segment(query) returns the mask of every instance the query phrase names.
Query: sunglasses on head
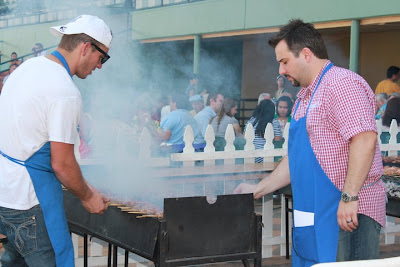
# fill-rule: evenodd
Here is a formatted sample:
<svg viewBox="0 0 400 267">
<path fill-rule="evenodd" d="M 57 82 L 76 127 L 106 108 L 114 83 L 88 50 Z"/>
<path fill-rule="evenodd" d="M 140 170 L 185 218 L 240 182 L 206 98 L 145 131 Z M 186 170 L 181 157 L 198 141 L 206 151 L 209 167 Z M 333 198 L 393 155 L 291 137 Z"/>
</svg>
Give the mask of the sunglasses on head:
<svg viewBox="0 0 400 267">
<path fill-rule="evenodd" d="M 101 60 L 101 64 L 103 64 L 109 60 L 110 58 L 110 56 L 108 54 L 95 44 L 91 42 L 91 45 L 94 46 L 96 50 L 100 52 L 104 56 Z"/>
</svg>

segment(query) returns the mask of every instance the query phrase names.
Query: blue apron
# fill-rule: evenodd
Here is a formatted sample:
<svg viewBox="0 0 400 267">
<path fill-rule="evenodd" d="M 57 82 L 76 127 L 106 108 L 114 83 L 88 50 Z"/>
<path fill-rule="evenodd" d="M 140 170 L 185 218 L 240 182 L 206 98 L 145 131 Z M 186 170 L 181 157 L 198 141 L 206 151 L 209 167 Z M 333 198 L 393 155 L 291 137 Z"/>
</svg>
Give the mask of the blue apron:
<svg viewBox="0 0 400 267">
<path fill-rule="evenodd" d="M 57 266 L 74 266 L 74 255 L 73 246 L 69 231 L 65 214 L 62 188 L 61 184 L 58 179 L 57 179 L 51 166 L 50 146 L 50 142 L 46 142 L 41 148 L 25 161 L 15 159 L 7 155 L 0 151 L 0 154 L 12 161 L 23 166 L 25 166 L 30 176 L 38 199 L 42 210 L 46 227 L 55 255 Z"/>
<path fill-rule="evenodd" d="M 337 211 L 341 195 L 341 193 L 335 186 L 327 176 L 320 165 L 312 149 L 306 127 L 306 121 L 309 108 L 315 93 L 325 73 L 334 65 L 331 62 L 324 70 L 317 84 L 308 106 L 304 117 L 296 121 L 294 117 L 299 106 L 300 100 L 295 109 L 290 126 L 288 149 L 290 175 L 292 188 L 293 200 L 293 235 L 292 258 L 292 266 L 310 266 L 317 263 L 336 261 L 339 232 L 339 227 L 337 221 Z"/>
<path fill-rule="evenodd" d="M 74 266 L 74 253 L 73 246 L 68 226 L 64 209 L 64 204 L 62 188 L 61 184 L 55 175 L 51 165 L 50 142 L 46 142 L 41 148 L 25 161 L 19 160 L 11 157 L 0 151 L 0 154 L 11 161 L 15 163 L 26 167 L 31 179 L 42 210 L 47 231 L 55 254 L 56 264 L 58 266 L 63 266 L 67 267 Z M 62 63 L 70 76 L 72 77 L 69 67 L 64 57 L 57 51 L 53 51 L 51 54 L 59 59 Z"/>
</svg>

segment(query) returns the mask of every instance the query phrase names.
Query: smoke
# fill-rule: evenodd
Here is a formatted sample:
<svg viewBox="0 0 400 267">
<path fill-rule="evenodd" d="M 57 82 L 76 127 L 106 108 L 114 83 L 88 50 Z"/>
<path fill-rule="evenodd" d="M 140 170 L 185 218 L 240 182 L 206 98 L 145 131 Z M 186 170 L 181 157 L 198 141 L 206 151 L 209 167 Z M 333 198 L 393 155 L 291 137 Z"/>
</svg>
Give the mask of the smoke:
<svg viewBox="0 0 400 267">
<path fill-rule="evenodd" d="M 101 164 L 82 167 L 83 173 L 90 183 L 104 192 L 122 199 L 141 200 L 145 199 L 161 206 L 164 197 L 170 197 L 194 195 L 203 195 L 205 190 L 201 185 L 190 185 L 169 182 L 157 176 L 151 166 L 151 162 L 143 162 L 139 154 L 140 136 L 143 126 L 148 126 L 155 136 L 157 128 L 149 117 L 169 101 L 167 96 L 173 92 L 179 92 L 184 94 L 189 82 L 190 75 L 193 71 L 193 41 L 171 42 L 144 44 L 131 39 L 130 13 L 122 7 L 96 7 L 96 1 L 18 0 L 12 12 L 17 15 L 44 13 L 48 11 L 74 9 L 78 14 L 89 14 L 99 16 L 109 25 L 113 33 L 113 39 L 109 53 L 111 57 L 101 68 L 96 70 L 84 80 L 74 77 L 74 81 L 80 90 L 83 98 L 84 112 L 89 113 L 92 121 L 91 145 L 94 149 L 92 158 L 97 159 Z M 240 41 L 222 42 L 203 40 L 201 48 L 198 91 L 219 91 L 230 97 L 240 96 L 241 78 L 242 45 Z M 155 140 L 151 152 L 153 156 L 160 157 L 157 153 L 158 144 Z"/>
</svg>

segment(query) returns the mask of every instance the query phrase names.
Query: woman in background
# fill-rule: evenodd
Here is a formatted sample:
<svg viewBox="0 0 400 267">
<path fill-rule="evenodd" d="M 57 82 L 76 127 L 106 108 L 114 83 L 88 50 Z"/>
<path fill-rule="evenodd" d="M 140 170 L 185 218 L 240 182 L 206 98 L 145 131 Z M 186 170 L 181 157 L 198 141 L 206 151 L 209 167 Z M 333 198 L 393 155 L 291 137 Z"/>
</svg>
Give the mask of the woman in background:
<svg viewBox="0 0 400 267">
<path fill-rule="evenodd" d="M 279 124 L 282 132 L 283 134 L 286 124 L 291 121 L 291 113 L 293 105 L 293 103 L 290 97 L 286 96 L 282 96 L 277 100 L 276 105 L 276 113 L 275 117 Z M 282 140 L 282 136 L 276 136 L 274 140 L 278 141 Z"/>
<path fill-rule="evenodd" d="M 247 127 L 250 123 L 253 125 L 255 136 L 253 143 L 255 145 L 255 149 L 263 149 L 266 142 L 264 138 L 264 134 L 266 127 L 268 123 L 272 123 L 275 137 L 282 137 L 282 132 L 278 120 L 274 119 L 275 113 L 275 107 L 272 101 L 267 99 L 260 102 L 254 111 L 252 116 L 247 123 L 245 127 L 246 132 Z M 254 159 L 256 163 L 263 163 L 263 158 L 259 157 Z"/>
<path fill-rule="evenodd" d="M 229 124 L 232 124 L 234 130 L 235 136 L 234 145 L 237 150 L 243 150 L 245 143 L 240 126 L 238 120 L 234 117 L 237 112 L 237 105 L 235 100 L 229 98 L 224 100 L 222 108 L 218 115 L 211 119 L 210 123 L 214 130 L 215 136 L 214 146 L 216 151 L 223 151 L 226 144 L 225 136 L 226 130 Z"/>
<path fill-rule="evenodd" d="M 242 136 L 241 128 L 240 128 L 238 120 L 234 117 L 237 112 L 237 105 L 235 100 L 229 98 L 224 100 L 223 106 L 219 114 L 211 119 L 211 124 L 214 130 L 215 136 L 218 137 L 225 137 L 225 133 L 228 125 L 232 123 L 234 131 L 235 132 L 235 136 Z"/>
</svg>

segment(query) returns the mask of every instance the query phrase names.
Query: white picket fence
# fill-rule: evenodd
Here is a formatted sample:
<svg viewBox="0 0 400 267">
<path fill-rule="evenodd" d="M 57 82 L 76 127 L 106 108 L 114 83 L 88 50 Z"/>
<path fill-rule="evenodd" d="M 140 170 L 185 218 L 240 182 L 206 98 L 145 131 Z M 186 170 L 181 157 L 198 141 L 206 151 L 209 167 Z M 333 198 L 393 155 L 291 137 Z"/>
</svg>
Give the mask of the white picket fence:
<svg viewBox="0 0 400 267">
<path fill-rule="evenodd" d="M 174 153 L 165 158 L 157 158 L 151 157 L 151 150 L 152 138 L 147 129 L 143 129 L 139 143 L 140 149 L 139 153 L 140 157 L 153 166 L 170 168 L 172 162 L 182 162 L 183 167 L 197 167 L 201 173 L 201 168 L 205 168 L 216 165 L 216 160 L 224 159 L 224 165 L 231 164 L 235 164 L 235 159 L 244 158 L 244 164 L 254 164 L 255 157 L 260 157 L 264 158 L 264 162 L 274 162 L 274 157 L 281 156 L 285 156 L 287 153 L 289 122 L 285 128 L 283 135 L 285 141 L 280 149 L 275 149 L 273 143 L 274 136 L 272 124 L 268 124 L 265 131 L 264 137 L 266 141 L 264 149 L 256 150 L 253 144 L 254 136 L 253 126 L 249 124 L 244 136 L 246 143 L 243 150 L 236 150 L 234 145 L 235 135 L 232 125 L 229 125 L 225 135 L 226 145 L 223 151 L 215 151 L 214 143 L 215 137 L 213 129 L 210 124 L 207 128 L 205 136 L 206 145 L 203 152 L 196 152 L 192 145 L 194 138 L 192 129 L 189 125 L 185 130 L 184 137 L 185 147 L 182 153 Z M 273 248 L 280 247 L 280 255 L 285 255 L 286 242 L 285 239 L 285 204 L 283 196 L 279 196 L 281 204 L 281 220 L 280 235 L 276 236 L 273 235 L 273 216 L 274 212 L 273 207 L 274 194 L 270 194 L 263 197 L 262 218 L 264 224 L 262 241 L 263 247 L 262 254 L 264 258 L 273 256 Z M 388 151 L 389 156 L 396 156 L 398 151 L 400 151 L 400 143 L 395 142 L 398 131 L 397 122 L 393 120 L 389 132 L 391 137 L 388 144 L 382 144 L 379 137 L 380 147 L 382 151 Z M 387 227 L 381 231 L 385 234 L 385 244 L 393 244 L 395 241 L 395 234 L 400 232 L 400 224 L 396 224 L 395 218 L 391 217 L 387 217 Z M 377 121 L 378 132 L 379 136 L 382 132 L 381 122 Z M 203 161 L 205 166 L 195 166 L 198 161 Z M 289 229 L 291 229 L 291 214 L 289 214 Z M 243 182 L 255 182 L 254 180 L 250 181 L 243 180 Z"/>
<path fill-rule="evenodd" d="M 286 126 L 283 135 L 285 141 L 284 142 L 281 149 L 274 149 L 273 141 L 274 137 L 272 124 L 269 123 L 266 128 L 264 136 L 266 142 L 263 150 L 256 150 L 253 144 L 254 136 L 253 126 L 249 124 L 244 136 L 246 143 L 243 150 L 235 150 L 234 142 L 235 140 L 235 135 L 232 124 L 228 125 L 225 136 L 226 145 L 224 151 L 216 151 L 214 146 L 215 136 L 213 128 L 211 125 L 208 126 L 205 134 L 205 138 L 206 145 L 203 152 L 195 152 L 195 149 L 192 144 L 194 140 L 193 130 L 189 124 L 185 130 L 183 139 L 186 145 L 183 150 L 183 153 L 172 153 L 170 158 L 151 158 L 151 162 L 156 166 L 169 166 L 171 161 L 172 162 L 182 161 L 184 167 L 195 166 L 196 161 L 204 161 L 204 166 L 215 165 L 215 160 L 223 159 L 225 164 L 234 164 L 236 158 L 244 158 L 244 163 L 254 163 L 254 157 L 263 157 L 265 162 L 274 162 L 274 157 L 281 156 L 285 156 L 287 153 L 287 146 L 289 123 Z M 140 154 L 143 159 L 150 159 L 150 147 L 153 139 L 146 128 L 142 132 L 140 144 Z"/>
</svg>

